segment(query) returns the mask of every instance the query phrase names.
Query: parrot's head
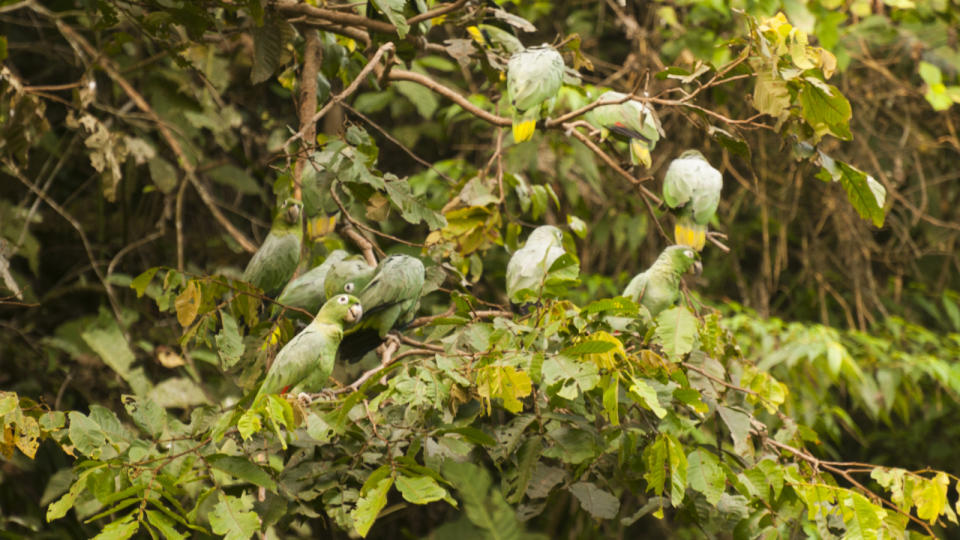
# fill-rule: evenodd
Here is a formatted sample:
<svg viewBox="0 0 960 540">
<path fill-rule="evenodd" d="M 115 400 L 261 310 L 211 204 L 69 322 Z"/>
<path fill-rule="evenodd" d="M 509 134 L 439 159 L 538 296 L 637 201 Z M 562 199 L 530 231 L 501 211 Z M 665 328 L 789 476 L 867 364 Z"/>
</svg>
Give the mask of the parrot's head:
<svg viewBox="0 0 960 540">
<path fill-rule="evenodd" d="M 317 316 L 318 318 L 322 317 L 327 320 L 342 321 L 345 325 L 350 326 L 357 323 L 362 317 L 363 310 L 359 299 L 352 295 L 346 294 L 342 294 L 334 297 L 327 301 L 321 309 Z"/>
<path fill-rule="evenodd" d="M 689 149 L 680 154 L 679 159 L 689 159 L 693 158 L 701 160 L 706 161 L 706 159 L 700 151 L 693 149 Z"/>
<path fill-rule="evenodd" d="M 702 266 L 699 253 L 694 249 L 688 246 L 682 245 L 676 245 L 668 247 L 663 253 L 668 257 L 672 267 L 676 269 L 677 273 L 682 275 L 692 268 L 695 274 L 699 276 L 702 271 Z"/>
<path fill-rule="evenodd" d="M 352 256 L 332 264 L 326 275 L 324 282 L 324 290 L 327 297 L 331 298 L 335 295 L 344 293 L 349 294 L 355 294 L 362 290 L 373 277 L 375 268 L 368 265 L 362 256 Z"/>
<path fill-rule="evenodd" d="M 296 199 L 288 197 L 280 208 L 277 216 L 277 220 L 281 220 L 289 225 L 298 225 L 300 222 L 303 203 Z"/>
<path fill-rule="evenodd" d="M 562 246 L 563 236 L 562 231 L 557 227 L 549 225 L 545 225 L 536 228 L 530 235 L 527 240 L 527 245 L 537 245 L 541 244 Z"/>
</svg>

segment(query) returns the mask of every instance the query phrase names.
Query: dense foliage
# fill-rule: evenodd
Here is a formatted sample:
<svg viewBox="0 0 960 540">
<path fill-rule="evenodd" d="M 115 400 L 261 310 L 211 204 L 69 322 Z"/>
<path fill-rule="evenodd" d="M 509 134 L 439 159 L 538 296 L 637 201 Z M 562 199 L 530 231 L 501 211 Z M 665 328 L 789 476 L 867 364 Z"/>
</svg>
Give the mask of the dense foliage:
<svg viewBox="0 0 960 540">
<path fill-rule="evenodd" d="M 428 537 L 432 538 L 609 537 L 891 537 L 956 534 L 960 499 L 955 454 L 960 396 L 960 199 L 956 102 L 960 102 L 957 2 L 797 0 L 685 2 L 296 1 L 25 0 L 0 2 L 0 294 L 0 419 L 0 527 L 12 537 Z M 277 352 L 300 330 L 306 315 L 243 280 L 245 266 L 291 201 L 304 212 L 299 275 L 342 248 L 373 264 L 392 253 L 418 257 L 427 266 L 416 319 L 357 364 L 338 363 L 323 393 L 252 398 Z M 726 180 L 699 277 L 687 276 L 682 303 L 657 314 L 621 295 L 625 285 L 673 241 L 673 216 L 660 199 L 661 180 L 670 162 L 688 148 L 698 149 Z M 565 58 L 564 86 L 544 106 L 532 140 L 515 143 L 505 71 L 512 51 L 551 43 Z M 504 285 L 507 263 L 534 227 L 545 222 L 564 229 L 563 250 L 522 306 L 511 305 Z M 655 111 L 663 133 L 648 125 L 649 167 L 627 140 L 596 124 L 597 98 L 611 88 Z"/>
</svg>

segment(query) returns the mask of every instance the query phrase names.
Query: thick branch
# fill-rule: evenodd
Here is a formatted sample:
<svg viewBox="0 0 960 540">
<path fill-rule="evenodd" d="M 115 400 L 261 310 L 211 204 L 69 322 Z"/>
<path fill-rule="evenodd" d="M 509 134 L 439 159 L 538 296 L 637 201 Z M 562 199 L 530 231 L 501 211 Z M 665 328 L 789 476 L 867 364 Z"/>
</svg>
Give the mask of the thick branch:
<svg viewBox="0 0 960 540">
<path fill-rule="evenodd" d="M 316 121 L 312 118 L 317 108 L 317 74 L 321 61 L 322 51 L 319 33 L 312 29 L 305 33 L 304 60 L 300 88 L 300 100 L 298 114 L 300 122 L 300 130 L 308 147 L 312 147 L 315 143 L 316 133 Z M 303 170 L 308 158 L 307 153 L 300 153 L 294 169 L 294 197 L 298 200 L 302 200 L 302 187 L 301 180 Z"/>
<path fill-rule="evenodd" d="M 407 19 L 407 24 L 412 25 L 422 21 L 427 20 L 449 13 L 458 9 L 466 4 L 466 0 L 457 0 L 456 2 L 440 5 L 424 13 L 413 16 Z"/>
<path fill-rule="evenodd" d="M 435 81 L 427 76 L 419 73 L 403 70 L 392 69 L 388 75 L 389 80 L 407 81 L 414 82 L 427 88 L 438 94 L 442 95 L 453 101 L 472 114 L 496 126 L 500 126 L 504 127 L 512 125 L 512 119 L 498 116 L 482 109 L 471 103 L 467 98 L 456 91 Z"/>
<path fill-rule="evenodd" d="M 347 26 L 356 26 L 363 27 L 376 32 L 395 34 L 397 30 L 395 26 L 386 22 L 374 20 L 363 16 L 348 12 L 335 11 L 289 0 L 284 0 L 276 4 L 277 9 L 282 13 L 288 15 L 304 15 L 321 19 Z"/>
</svg>

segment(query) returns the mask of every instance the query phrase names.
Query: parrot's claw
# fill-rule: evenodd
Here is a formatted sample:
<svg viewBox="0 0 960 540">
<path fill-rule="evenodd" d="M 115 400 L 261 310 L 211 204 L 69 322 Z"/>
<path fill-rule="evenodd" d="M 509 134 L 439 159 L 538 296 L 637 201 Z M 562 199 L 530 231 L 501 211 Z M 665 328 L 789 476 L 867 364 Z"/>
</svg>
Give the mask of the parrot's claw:
<svg viewBox="0 0 960 540">
<path fill-rule="evenodd" d="M 313 400 L 310 395 L 304 392 L 300 392 L 297 396 L 297 401 L 305 408 L 311 404 Z"/>
</svg>

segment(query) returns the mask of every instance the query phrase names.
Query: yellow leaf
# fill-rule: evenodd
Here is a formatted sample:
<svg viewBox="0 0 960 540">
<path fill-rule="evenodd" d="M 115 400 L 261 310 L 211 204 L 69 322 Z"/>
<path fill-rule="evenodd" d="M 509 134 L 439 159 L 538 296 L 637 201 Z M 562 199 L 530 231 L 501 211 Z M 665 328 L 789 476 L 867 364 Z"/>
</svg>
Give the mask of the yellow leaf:
<svg viewBox="0 0 960 540">
<path fill-rule="evenodd" d="M 17 432 L 14 437 L 16 445 L 27 457 L 33 459 L 39 446 L 39 438 L 40 432 L 39 425 L 35 418 L 25 415 L 17 425 Z"/>
<path fill-rule="evenodd" d="M 195 280 L 190 280 L 184 290 L 175 298 L 175 306 L 178 322 L 185 328 L 191 325 L 198 314 L 201 300 L 201 292 Z"/>
<path fill-rule="evenodd" d="M 936 522 L 937 518 L 947 507 L 947 494 L 949 483 L 949 479 L 945 473 L 939 472 L 934 478 L 930 479 L 924 478 L 920 480 L 920 484 L 915 488 L 913 493 L 917 511 L 917 516 L 921 519 L 926 520 L 933 524 Z"/>
<path fill-rule="evenodd" d="M 157 360 L 162 366 L 170 369 L 184 365 L 185 363 L 184 359 L 177 353 L 168 347 L 160 346 L 157 350 Z"/>
<path fill-rule="evenodd" d="M 502 400 L 504 409 L 516 414 L 522 410 L 523 405 L 520 399 L 530 394 L 532 390 L 532 382 L 526 373 L 518 370 L 512 366 L 490 365 L 479 370 L 477 376 L 477 389 L 488 415 L 491 413 L 491 400 L 496 397 Z"/>
</svg>

